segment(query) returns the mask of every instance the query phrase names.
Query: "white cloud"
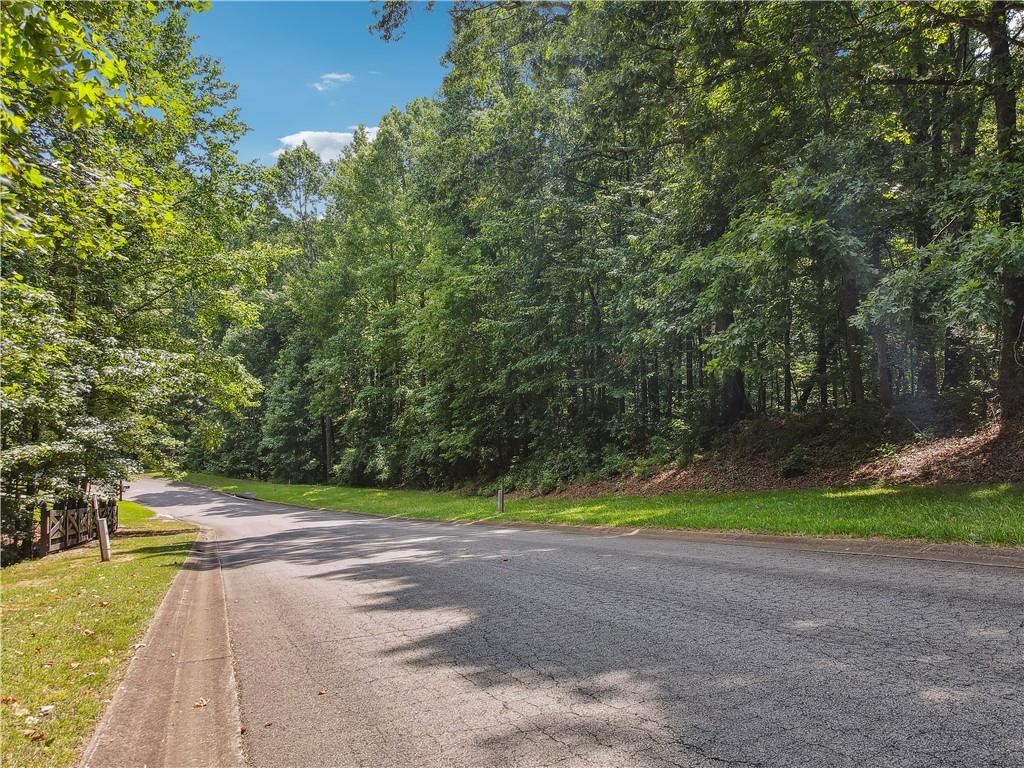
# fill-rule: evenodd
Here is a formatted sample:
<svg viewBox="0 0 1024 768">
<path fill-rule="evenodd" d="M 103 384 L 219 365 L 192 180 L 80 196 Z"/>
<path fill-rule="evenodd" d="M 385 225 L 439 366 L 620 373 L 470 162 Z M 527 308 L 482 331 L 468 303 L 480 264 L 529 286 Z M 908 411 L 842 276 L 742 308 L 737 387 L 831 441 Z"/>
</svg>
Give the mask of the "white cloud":
<svg viewBox="0 0 1024 768">
<path fill-rule="evenodd" d="M 379 126 L 366 126 L 365 128 L 368 138 L 370 142 L 374 141 L 377 135 L 379 130 Z M 348 126 L 350 130 L 354 131 L 359 127 L 356 125 Z"/>
<path fill-rule="evenodd" d="M 320 76 L 319 80 L 310 86 L 316 90 L 322 92 L 331 89 L 344 82 L 351 82 L 354 78 L 353 74 L 347 73 L 328 72 Z"/>
<path fill-rule="evenodd" d="M 345 148 L 351 144 L 354 138 L 354 126 L 352 131 L 339 132 L 329 131 L 301 131 L 278 139 L 283 146 L 273 153 L 275 157 L 285 150 L 297 147 L 304 143 L 318 155 L 325 162 L 339 158 Z M 378 126 L 366 127 L 369 140 L 373 141 L 377 135 Z"/>
</svg>

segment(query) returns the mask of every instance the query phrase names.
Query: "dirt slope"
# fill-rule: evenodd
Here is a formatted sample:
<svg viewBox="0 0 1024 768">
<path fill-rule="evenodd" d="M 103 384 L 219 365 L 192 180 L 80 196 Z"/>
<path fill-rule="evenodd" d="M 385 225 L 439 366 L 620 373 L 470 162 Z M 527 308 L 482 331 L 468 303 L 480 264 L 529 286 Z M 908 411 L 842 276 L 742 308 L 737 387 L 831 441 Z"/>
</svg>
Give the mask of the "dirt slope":
<svg viewBox="0 0 1024 768">
<path fill-rule="evenodd" d="M 570 498 L 583 498 L 610 493 L 654 495 L 683 491 L 706 490 L 724 492 L 882 484 L 968 484 L 1002 482 L 1024 482 L 1024 424 L 992 424 L 968 436 L 953 436 L 889 448 L 884 457 L 846 461 L 829 466 L 811 466 L 803 473 L 790 477 L 782 477 L 779 459 L 764 454 L 735 457 L 721 456 L 702 459 L 683 469 L 666 469 L 650 477 L 633 477 L 575 485 L 552 495 Z"/>
</svg>

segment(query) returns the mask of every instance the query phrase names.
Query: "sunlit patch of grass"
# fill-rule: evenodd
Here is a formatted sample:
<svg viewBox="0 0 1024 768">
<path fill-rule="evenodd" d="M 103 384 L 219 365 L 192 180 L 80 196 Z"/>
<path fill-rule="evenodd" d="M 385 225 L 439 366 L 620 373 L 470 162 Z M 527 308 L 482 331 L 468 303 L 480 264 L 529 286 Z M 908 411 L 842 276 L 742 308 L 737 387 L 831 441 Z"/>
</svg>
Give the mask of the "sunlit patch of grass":
<svg viewBox="0 0 1024 768">
<path fill-rule="evenodd" d="M 859 498 L 899 494 L 900 490 L 896 488 L 879 486 L 873 486 L 859 488 L 841 489 L 826 491 L 821 494 L 823 498 Z"/>
<path fill-rule="evenodd" d="M 507 500 L 503 520 L 542 523 L 744 531 L 769 534 L 798 534 L 948 541 L 1024 546 L 1024 484 L 1004 484 L 989 486 L 914 487 L 792 490 L 720 494 L 697 492 L 648 497 L 608 495 L 588 500 L 544 498 Z M 496 513 L 495 501 L 452 493 L 278 484 L 191 473 L 187 480 L 215 488 L 244 492 L 269 501 L 304 504 L 309 493 L 316 493 L 318 507 L 371 514 L 454 520 L 494 520 Z"/>
<path fill-rule="evenodd" d="M 980 487 L 972 489 L 969 493 L 970 497 L 980 499 L 995 498 L 1008 493 L 1012 492 L 1015 486 L 1008 483 L 1003 483 L 990 486 Z"/>
<path fill-rule="evenodd" d="M 157 518 L 152 510 L 134 502 L 128 501 L 118 501 L 119 532 L 143 532 L 196 530 L 196 526 L 186 522 Z"/>
<path fill-rule="evenodd" d="M 174 576 L 190 550 L 196 534 L 192 531 L 167 535 L 116 537 L 112 540 L 112 561 L 103 564 L 95 544 L 5 568 L 0 589 L 3 608 L 3 703 L 0 707 L 3 764 L 25 768 L 58 768 L 72 765 L 122 676 L 134 643 L 139 641 Z M 129 508 L 123 513 L 133 525 L 143 524 L 153 515 L 149 510 Z"/>
</svg>

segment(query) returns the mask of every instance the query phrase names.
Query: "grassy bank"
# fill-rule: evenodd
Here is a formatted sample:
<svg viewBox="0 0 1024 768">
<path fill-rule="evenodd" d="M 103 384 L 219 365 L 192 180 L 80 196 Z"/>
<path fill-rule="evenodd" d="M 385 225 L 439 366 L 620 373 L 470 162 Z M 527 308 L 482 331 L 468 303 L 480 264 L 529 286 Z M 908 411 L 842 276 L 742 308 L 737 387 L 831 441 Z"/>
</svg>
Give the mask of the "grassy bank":
<svg viewBox="0 0 1024 768">
<path fill-rule="evenodd" d="M 872 537 L 1018 546 L 1024 546 L 1024 486 L 1016 483 L 981 486 L 912 487 L 798 490 L 731 494 L 685 493 L 651 497 L 614 495 L 582 500 L 539 498 L 508 501 L 502 519 L 513 521 L 612 526 L 746 531 L 758 533 Z M 494 500 L 448 493 L 282 484 L 190 473 L 188 481 L 222 490 L 251 494 L 266 500 L 365 513 L 454 520 L 495 518 Z"/>
<path fill-rule="evenodd" d="M 12 566 L 2 572 L 3 663 L 2 764 L 26 768 L 71 766 L 124 673 L 125 666 L 196 537 L 195 527 L 184 523 L 154 519 L 151 510 L 123 501 L 119 510 L 120 524 L 134 535 L 113 537 L 111 562 L 102 564 L 95 544 Z"/>
</svg>

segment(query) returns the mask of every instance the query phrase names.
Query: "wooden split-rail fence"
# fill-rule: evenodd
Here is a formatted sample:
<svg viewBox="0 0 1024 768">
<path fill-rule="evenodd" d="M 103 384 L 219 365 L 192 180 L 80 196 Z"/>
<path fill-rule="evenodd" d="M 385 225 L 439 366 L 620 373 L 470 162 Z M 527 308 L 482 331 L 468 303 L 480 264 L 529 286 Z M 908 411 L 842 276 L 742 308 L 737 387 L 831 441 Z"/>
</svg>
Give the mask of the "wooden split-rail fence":
<svg viewBox="0 0 1024 768">
<path fill-rule="evenodd" d="M 117 501 L 113 499 L 84 501 L 73 504 L 59 504 L 51 507 L 43 503 L 40 512 L 40 526 L 39 555 L 43 556 L 79 545 L 99 537 L 97 522 L 99 518 L 106 518 L 109 533 L 116 532 L 118 525 Z"/>
</svg>

